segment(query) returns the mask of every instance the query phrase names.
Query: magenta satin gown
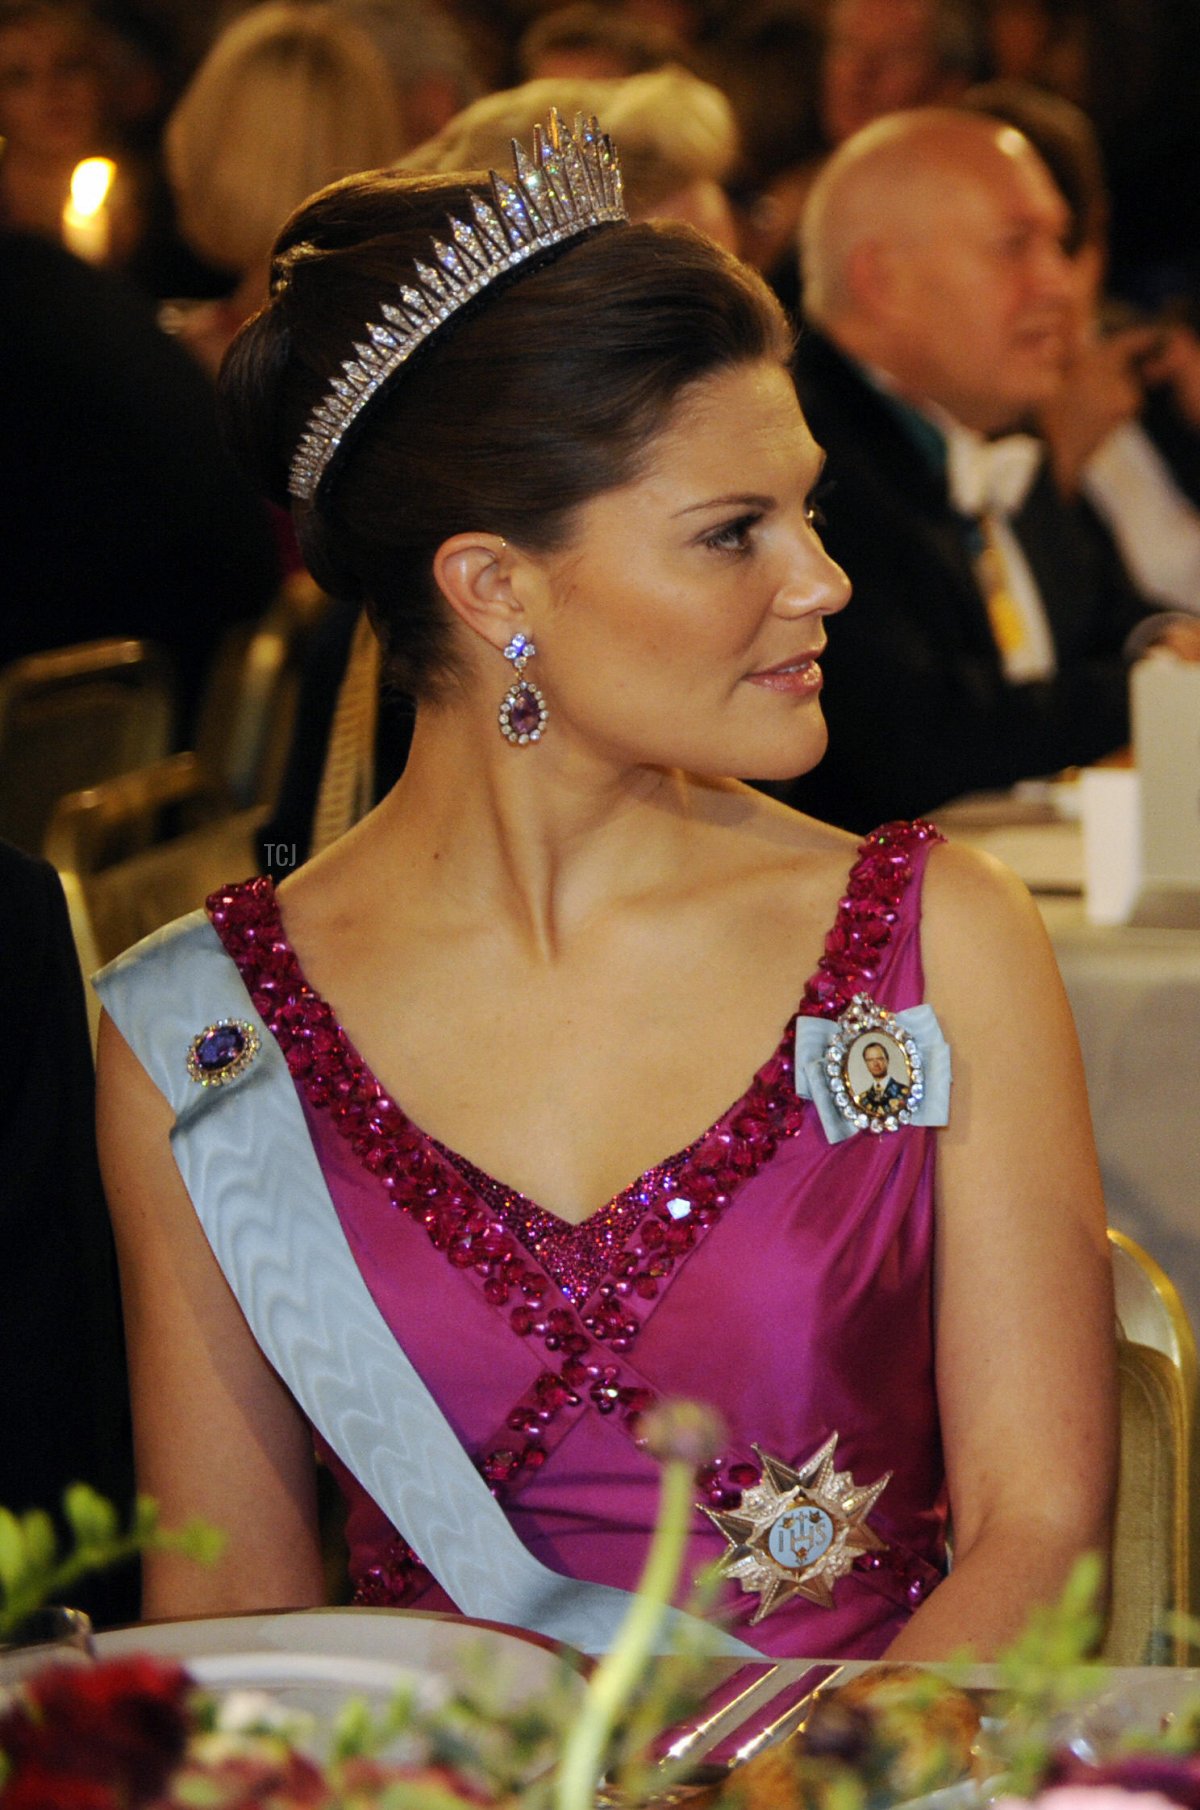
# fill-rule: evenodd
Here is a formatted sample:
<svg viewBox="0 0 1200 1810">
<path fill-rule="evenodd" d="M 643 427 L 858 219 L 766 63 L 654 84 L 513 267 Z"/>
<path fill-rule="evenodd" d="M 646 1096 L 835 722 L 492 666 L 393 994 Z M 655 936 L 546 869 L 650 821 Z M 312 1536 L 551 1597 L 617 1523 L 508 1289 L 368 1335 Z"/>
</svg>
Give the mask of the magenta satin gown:
<svg viewBox="0 0 1200 1810">
<path fill-rule="evenodd" d="M 697 1499 L 728 1508 L 759 1475 L 753 1448 L 798 1465 L 837 1432 L 836 1464 L 862 1484 L 893 1473 L 869 1520 L 887 1546 L 835 1583 L 832 1609 L 795 1599 L 750 1627 L 758 1599 L 727 1583 L 719 1612 L 731 1631 L 770 1655 L 875 1657 L 945 1570 L 945 1486 L 935 1392 L 931 1285 L 935 1134 L 913 1126 L 829 1145 L 814 1110 L 792 1091 L 791 1024 L 740 1100 L 698 1142 L 649 1171 L 580 1227 L 572 1227 L 494 1181 L 417 1129 L 370 1075 L 326 1005 L 307 985 L 283 931 L 269 880 L 255 880 L 212 896 L 209 915 L 287 1058 L 342 1226 L 374 1300 L 532 1552 L 555 1571 L 633 1589 L 657 1510 L 657 1466 L 638 1444 L 639 1413 L 657 1397 L 686 1397 L 714 1404 L 730 1429 L 725 1452 L 698 1484 Z M 864 842 L 800 1011 L 834 1018 L 860 990 L 895 1012 L 923 1000 L 919 938 L 921 874 L 936 832 L 923 825 L 890 825 Z M 352 1575 L 360 1603 L 452 1607 L 359 1485 L 332 1459 L 348 1501 Z M 697 1509 L 688 1575 L 724 1551 L 724 1539 Z M 720 991 L 713 987 L 713 1037 L 720 1037 Z"/>
</svg>

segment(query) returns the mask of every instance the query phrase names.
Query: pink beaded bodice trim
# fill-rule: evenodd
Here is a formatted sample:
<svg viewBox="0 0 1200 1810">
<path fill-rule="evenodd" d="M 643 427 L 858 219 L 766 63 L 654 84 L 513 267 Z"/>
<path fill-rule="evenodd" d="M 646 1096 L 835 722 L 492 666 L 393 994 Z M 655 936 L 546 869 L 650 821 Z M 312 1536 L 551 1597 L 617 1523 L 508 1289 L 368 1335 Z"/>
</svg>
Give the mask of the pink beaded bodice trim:
<svg viewBox="0 0 1200 1810">
<path fill-rule="evenodd" d="M 420 1186 L 421 1216 L 433 1241 L 457 1267 L 469 1268 L 491 1258 L 498 1285 L 488 1295 L 498 1306 L 521 1278 L 513 1272 L 510 1237 L 529 1250 L 572 1302 L 585 1301 L 615 1264 L 639 1220 L 652 1213 L 657 1223 L 642 1228 L 651 1255 L 633 1281 L 636 1294 L 653 1299 L 659 1279 L 694 1242 L 694 1232 L 716 1218 L 732 1190 L 769 1160 L 780 1139 L 799 1128 L 803 1109 L 793 1090 L 791 1046 L 794 1018 L 742 1097 L 694 1143 L 646 1171 L 588 1219 L 574 1226 L 499 1182 L 415 1127 L 369 1071 L 325 1001 L 308 985 L 284 930 L 271 880 L 261 877 L 214 893 L 206 903 L 210 917 L 262 1017 L 280 1044 L 291 1071 L 314 1106 L 327 1108 L 362 1160 L 395 1194 L 398 1162 Z M 816 971 L 806 986 L 798 1012 L 834 1018 L 876 977 L 912 868 L 913 849 L 941 837 L 934 827 L 920 821 L 883 826 L 862 843 Z M 469 1210 L 464 1191 L 486 1206 L 509 1236 L 499 1236 Z M 429 1206 L 430 1182 L 439 1170 L 450 1196 L 437 1210 Z M 612 1325 L 608 1340 L 620 1351 L 623 1327 Z"/>
<path fill-rule="evenodd" d="M 509 1323 L 513 1334 L 541 1346 L 548 1364 L 476 1459 L 497 1494 L 528 1482 L 581 1412 L 616 1413 L 636 1440 L 639 1417 L 654 1398 L 630 1360 L 640 1330 L 673 1271 L 719 1219 L 734 1195 L 803 1124 L 804 1106 L 793 1088 L 792 1045 L 795 1017 L 740 1099 L 691 1145 L 646 1171 L 583 1224 L 571 1225 L 488 1175 L 415 1127 L 363 1062 L 325 1000 L 309 986 L 284 930 L 272 884 L 265 876 L 215 892 L 206 903 L 211 921 L 311 1106 L 326 1111 L 365 1167 L 380 1180 L 393 1204 L 423 1226 L 431 1242 Z M 834 1018 L 876 981 L 920 847 L 941 838 L 932 825 L 919 823 L 886 825 L 862 843 L 816 971 L 804 990 L 798 1012 Z M 735 1457 L 700 1479 L 707 1496 L 717 1506 L 736 1507 L 742 1488 L 757 1480 L 757 1468 Z"/>
</svg>

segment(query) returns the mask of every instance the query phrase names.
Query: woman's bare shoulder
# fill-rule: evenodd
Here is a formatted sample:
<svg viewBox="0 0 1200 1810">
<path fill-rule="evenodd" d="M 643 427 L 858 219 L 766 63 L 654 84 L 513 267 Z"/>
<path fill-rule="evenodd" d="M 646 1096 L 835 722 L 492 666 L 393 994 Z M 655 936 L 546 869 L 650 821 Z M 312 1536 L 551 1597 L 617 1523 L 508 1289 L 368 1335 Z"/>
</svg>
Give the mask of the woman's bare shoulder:
<svg viewBox="0 0 1200 1810">
<path fill-rule="evenodd" d="M 940 845 L 931 852 L 922 900 L 921 951 L 928 999 L 935 1004 L 948 1035 L 952 1028 L 969 1040 L 983 1036 L 1028 1067 L 1028 1056 L 1019 1054 L 1028 1042 L 1075 1048 L 1070 1012 L 1051 942 L 1034 899 L 1021 879 L 992 856 L 952 844 Z"/>
<path fill-rule="evenodd" d="M 1038 908 L 1026 885 L 1013 871 L 988 853 L 950 841 L 937 844 L 930 854 L 922 896 L 922 932 L 927 965 L 965 962 L 978 963 L 985 948 L 998 958 L 1023 956 L 1031 947 L 1048 948 L 1048 940 Z"/>
</svg>

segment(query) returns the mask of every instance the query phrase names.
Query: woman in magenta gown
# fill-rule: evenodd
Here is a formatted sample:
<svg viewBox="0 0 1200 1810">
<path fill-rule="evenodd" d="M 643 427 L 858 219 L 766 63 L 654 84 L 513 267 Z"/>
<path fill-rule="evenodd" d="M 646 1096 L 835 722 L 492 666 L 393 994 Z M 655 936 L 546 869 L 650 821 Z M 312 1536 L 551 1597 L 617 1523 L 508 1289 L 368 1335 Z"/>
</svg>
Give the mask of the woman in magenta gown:
<svg viewBox="0 0 1200 1810">
<path fill-rule="evenodd" d="M 282 884 L 234 884 L 208 900 L 208 920 L 262 1036 L 281 1052 L 344 1240 L 372 1299 L 529 1552 L 562 1576 L 632 1589 L 654 1518 L 657 1480 L 640 1428 L 655 1400 L 686 1396 L 717 1408 L 727 1431 L 721 1455 L 698 1475 L 690 1570 L 724 1555 L 730 1571 L 715 1612 L 747 1644 L 777 1654 L 940 1656 L 967 1641 L 991 1651 L 1107 1532 L 1113 1460 L 1112 1314 L 1102 1211 L 1074 1034 L 1035 909 L 1014 879 L 919 824 L 884 826 L 861 846 L 730 778 L 786 779 L 823 752 L 819 654 L 850 589 L 821 547 L 813 502 L 822 460 L 794 400 L 783 317 L 756 277 L 689 231 L 553 213 L 535 248 L 490 264 L 505 185 L 383 176 L 352 179 L 306 203 L 280 235 L 271 305 L 240 337 L 224 381 L 241 450 L 271 494 L 291 497 L 307 558 L 324 584 L 366 597 L 392 672 L 419 704 L 411 760 L 396 789 L 345 838 Z M 169 1516 L 200 1511 L 230 1530 L 228 1555 L 211 1574 L 154 1560 L 145 1609 L 156 1616 L 320 1602 L 311 1427 L 226 1286 L 171 1155 L 168 1102 L 118 1029 L 104 1026 L 100 1131 L 124 1274 L 141 1479 Z M 455 1606 L 362 1483 L 326 1451 L 346 1491 L 356 1600 L 428 1608 Z M 883 1036 L 905 1106 L 873 1122 L 855 1106 L 862 1046 Z M 193 1068 L 239 1068 L 222 1033 L 192 1042 Z M 268 1152 L 246 1150 L 247 1185 L 270 1186 Z M 761 1510 L 804 1477 L 803 1513 Z"/>
</svg>

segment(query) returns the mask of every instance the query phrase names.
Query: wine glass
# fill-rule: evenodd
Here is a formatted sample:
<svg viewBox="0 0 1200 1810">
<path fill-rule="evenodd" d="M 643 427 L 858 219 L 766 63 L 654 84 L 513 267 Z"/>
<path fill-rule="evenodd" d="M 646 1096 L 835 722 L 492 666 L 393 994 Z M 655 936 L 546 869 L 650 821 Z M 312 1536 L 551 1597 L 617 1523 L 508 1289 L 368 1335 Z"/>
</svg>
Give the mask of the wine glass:
<svg viewBox="0 0 1200 1810">
<path fill-rule="evenodd" d="M 96 1659 L 91 1620 L 83 1611 L 61 1606 L 48 1606 L 32 1612 L 8 1641 L 0 1644 L 0 1692 L 19 1683 L 39 1670 L 52 1664 L 90 1664 Z"/>
</svg>

